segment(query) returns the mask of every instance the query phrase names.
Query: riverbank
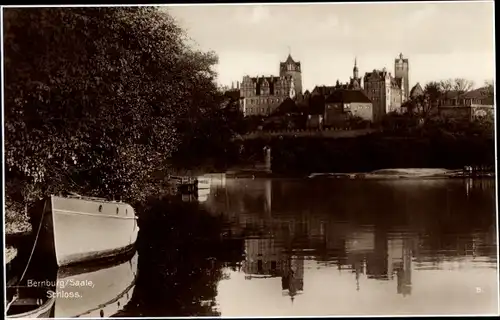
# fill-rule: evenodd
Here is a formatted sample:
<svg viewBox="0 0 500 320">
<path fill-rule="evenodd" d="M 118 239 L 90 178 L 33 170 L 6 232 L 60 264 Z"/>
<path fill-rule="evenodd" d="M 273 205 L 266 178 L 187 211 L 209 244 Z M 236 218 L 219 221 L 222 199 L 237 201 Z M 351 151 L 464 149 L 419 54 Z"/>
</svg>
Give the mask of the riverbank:
<svg viewBox="0 0 500 320">
<path fill-rule="evenodd" d="M 474 174 L 464 174 L 463 170 L 454 170 L 439 168 L 401 168 L 376 170 L 371 172 L 361 172 L 339 173 L 332 172 L 314 173 L 307 175 L 300 173 L 277 173 L 270 171 L 255 169 L 243 169 L 225 171 L 224 175 L 227 178 L 233 179 L 244 178 L 330 178 L 359 179 L 368 179 L 372 180 L 379 179 L 437 179 L 460 178 L 460 179 L 471 178 L 479 179 L 488 178 L 495 178 L 495 172 L 482 172 Z"/>
<path fill-rule="evenodd" d="M 309 175 L 308 178 L 339 178 L 362 179 L 371 179 L 369 180 L 378 179 L 436 179 L 459 178 L 495 178 L 495 172 L 482 172 L 474 175 L 466 174 L 461 170 L 452 170 L 440 168 L 397 168 L 395 169 L 386 169 L 378 170 L 366 173 L 314 173 Z"/>
</svg>

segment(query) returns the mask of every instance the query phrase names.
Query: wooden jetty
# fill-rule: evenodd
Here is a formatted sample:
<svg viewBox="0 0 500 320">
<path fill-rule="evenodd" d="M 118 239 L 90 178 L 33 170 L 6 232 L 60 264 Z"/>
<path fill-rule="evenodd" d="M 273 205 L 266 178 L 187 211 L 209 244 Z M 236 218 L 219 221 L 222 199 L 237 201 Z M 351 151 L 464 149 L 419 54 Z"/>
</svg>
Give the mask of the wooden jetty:
<svg viewBox="0 0 500 320">
<path fill-rule="evenodd" d="M 196 191 L 197 189 L 197 180 L 195 177 L 183 176 L 170 176 L 168 179 L 169 182 L 178 192 L 183 193 L 191 193 Z"/>
</svg>

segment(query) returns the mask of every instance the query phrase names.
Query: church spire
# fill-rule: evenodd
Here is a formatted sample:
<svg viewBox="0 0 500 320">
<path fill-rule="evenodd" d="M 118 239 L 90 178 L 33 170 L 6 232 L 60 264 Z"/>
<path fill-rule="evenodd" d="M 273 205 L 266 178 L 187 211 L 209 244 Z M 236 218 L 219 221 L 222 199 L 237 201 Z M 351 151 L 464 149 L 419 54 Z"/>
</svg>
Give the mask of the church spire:
<svg viewBox="0 0 500 320">
<path fill-rule="evenodd" d="M 358 77 L 358 72 L 357 61 L 357 57 L 355 57 L 354 65 L 353 70 L 353 79 L 357 79 Z"/>
</svg>

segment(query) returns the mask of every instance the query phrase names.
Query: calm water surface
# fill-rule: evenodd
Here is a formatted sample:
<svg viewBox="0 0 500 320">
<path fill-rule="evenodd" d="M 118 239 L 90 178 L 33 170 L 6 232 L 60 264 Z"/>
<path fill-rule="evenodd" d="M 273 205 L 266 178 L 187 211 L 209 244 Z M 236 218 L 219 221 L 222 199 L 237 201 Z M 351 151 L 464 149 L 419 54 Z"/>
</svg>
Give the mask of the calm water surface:
<svg viewBox="0 0 500 320">
<path fill-rule="evenodd" d="M 396 314 L 491 314 L 498 312 L 494 181 L 430 180 L 377 181 L 302 180 L 227 180 L 225 185 L 211 191 L 203 205 L 216 214 L 221 214 L 229 221 L 226 232 L 230 237 L 243 239 L 245 256 L 239 265 L 222 269 L 226 277 L 218 282 L 214 308 L 223 316 L 298 316 Z"/>
<path fill-rule="evenodd" d="M 141 213 L 141 222 L 136 254 L 108 265 L 60 269 L 54 277 L 60 282 L 68 279 L 92 281 L 96 287 L 58 288 L 54 315 L 61 317 L 83 316 L 106 317 L 111 315 L 141 317 L 164 316 L 292 316 L 369 315 L 442 314 L 496 314 L 498 310 L 494 180 L 428 180 L 359 181 L 353 180 L 293 180 L 239 179 L 226 181 L 199 195 L 199 203 L 177 203 L 175 207 L 162 200 L 152 201 Z M 77 300 L 68 295 L 78 291 Z M 41 277 L 47 279 L 47 273 L 40 271 Z M 44 265 L 41 261 L 35 271 Z"/>
</svg>

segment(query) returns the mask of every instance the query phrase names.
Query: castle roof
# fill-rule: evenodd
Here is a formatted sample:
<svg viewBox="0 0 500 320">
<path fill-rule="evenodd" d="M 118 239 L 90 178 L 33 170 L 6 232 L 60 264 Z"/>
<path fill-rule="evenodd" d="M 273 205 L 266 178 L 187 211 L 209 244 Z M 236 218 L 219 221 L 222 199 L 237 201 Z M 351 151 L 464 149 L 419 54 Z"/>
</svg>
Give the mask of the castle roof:
<svg viewBox="0 0 500 320">
<path fill-rule="evenodd" d="M 410 96 L 411 98 L 419 96 L 423 94 L 424 92 L 424 91 L 420 84 L 418 82 L 410 91 Z"/>
<path fill-rule="evenodd" d="M 325 96 L 330 94 L 334 92 L 337 89 L 339 89 L 335 86 L 326 86 L 322 85 L 324 86 L 317 86 L 313 89 L 312 94 L 317 94 Z"/>
<path fill-rule="evenodd" d="M 264 83 L 266 80 L 269 84 L 270 83 L 276 82 L 280 80 L 280 77 L 278 76 L 269 76 L 267 77 L 262 76 L 258 77 L 251 77 L 249 78 L 253 81 L 252 82 L 260 84 Z"/>
<path fill-rule="evenodd" d="M 449 100 L 460 99 L 476 99 L 481 100 L 480 104 L 487 105 L 494 105 L 494 98 L 486 87 L 482 87 L 477 89 L 465 93 L 455 90 L 448 91 L 444 93 L 442 93 L 440 99 L 444 100 L 451 99 Z"/>
<path fill-rule="evenodd" d="M 325 101 L 331 103 L 371 103 L 371 100 L 365 95 L 363 91 L 359 90 L 353 90 L 339 89 L 341 90 L 337 90 L 328 96 Z"/>
<path fill-rule="evenodd" d="M 379 70 L 375 69 L 371 72 L 366 72 L 364 77 L 365 79 L 369 78 L 376 79 L 381 79 L 385 78 L 388 73 L 385 69 L 383 70 Z"/>
<path fill-rule="evenodd" d="M 463 95 L 462 98 L 467 99 L 477 99 L 484 98 L 489 96 L 489 91 L 487 87 L 482 87 L 477 89 L 476 89 L 468 92 Z"/>
<path fill-rule="evenodd" d="M 476 99 L 487 98 L 488 96 L 488 91 L 486 87 L 483 87 L 463 93 L 459 91 L 455 90 L 453 90 L 446 92 L 442 94 L 442 98 L 449 99 Z"/>
<path fill-rule="evenodd" d="M 226 90 L 224 93 L 224 97 L 227 98 L 234 100 L 238 100 L 240 97 L 240 90 L 238 89 L 233 89 L 229 90 Z"/>
<path fill-rule="evenodd" d="M 291 55 L 292 54 L 289 54 L 285 62 L 280 62 L 280 68 L 282 68 L 287 65 L 289 64 L 293 64 L 300 67 L 301 63 L 297 61 L 294 61 L 294 60 Z"/>
<path fill-rule="evenodd" d="M 400 52 L 399 57 L 395 58 L 395 61 L 399 61 L 403 60 L 402 61 L 407 63 L 408 61 L 408 59 L 407 58 L 403 58 L 403 54 L 401 53 Z"/>
</svg>

